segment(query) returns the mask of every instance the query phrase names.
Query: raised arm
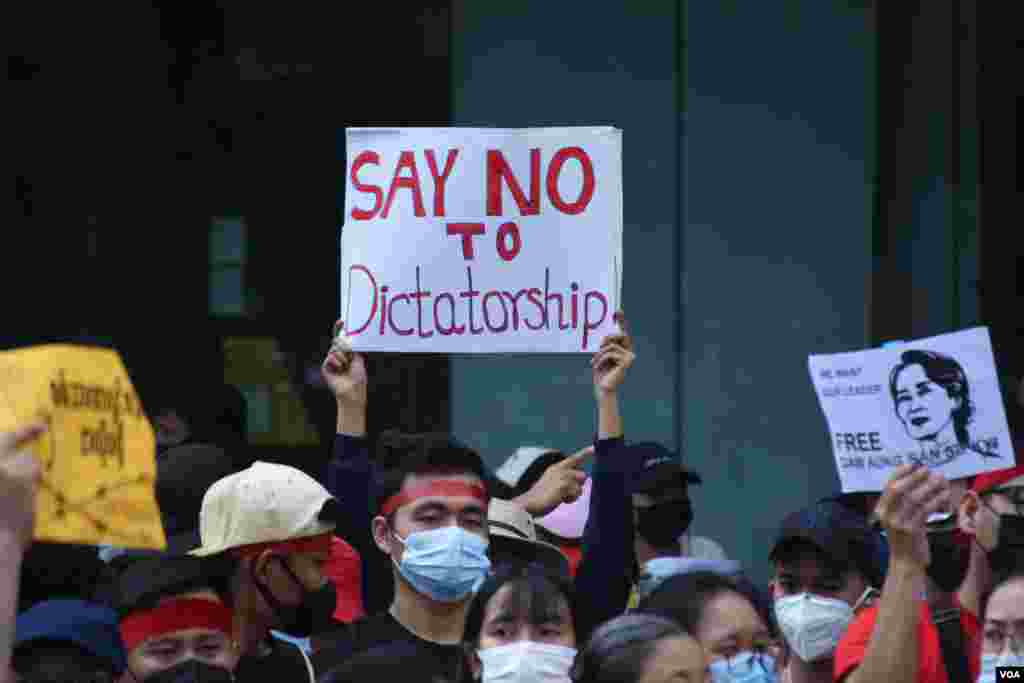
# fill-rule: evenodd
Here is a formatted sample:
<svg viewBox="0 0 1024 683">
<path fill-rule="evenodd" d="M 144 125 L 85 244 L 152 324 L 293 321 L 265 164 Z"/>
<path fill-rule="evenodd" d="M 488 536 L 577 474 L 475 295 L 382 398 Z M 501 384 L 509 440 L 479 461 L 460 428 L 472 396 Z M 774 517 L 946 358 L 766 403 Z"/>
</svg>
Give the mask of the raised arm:
<svg viewBox="0 0 1024 683">
<path fill-rule="evenodd" d="M 26 547 L 30 544 L 34 528 L 35 498 L 40 476 L 40 470 L 37 462 L 31 454 L 20 452 L 25 445 L 39 436 L 45 429 L 45 425 L 35 424 L 15 431 L 0 434 L 0 611 L 0 683 L 7 683 L 13 680 L 11 662 L 22 559 Z"/>
<path fill-rule="evenodd" d="M 630 486 L 636 466 L 627 456 L 623 440 L 623 429 L 618 400 L 618 390 L 635 358 L 630 337 L 625 332 L 625 322 L 617 315 L 624 333 L 606 338 L 592 360 L 593 378 L 598 425 L 590 509 L 583 539 L 583 554 L 575 581 L 578 594 L 587 597 L 579 602 L 577 620 L 580 630 L 577 637 L 585 639 L 596 626 L 622 612 L 626 608 L 631 587 L 630 577 L 634 550 L 634 538 Z"/>
<path fill-rule="evenodd" d="M 387 607 L 392 586 L 391 573 L 386 559 L 373 542 L 371 524 L 376 507 L 375 490 L 375 469 L 370 459 L 367 435 L 367 392 L 368 376 L 365 359 L 362 354 L 352 352 L 344 337 L 337 337 L 341 322 L 335 325 L 335 339 L 321 367 L 323 376 L 335 399 L 337 408 L 336 431 L 333 455 L 327 466 L 324 485 L 338 500 L 341 512 L 336 533 L 359 553 L 362 567 L 361 578 L 363 604 L 366 614 L 372 614 Z"/>
<path fill-rule="evenodd" d="M 887 533 L 890 549 L 890 558 L 888 572 L 877 607 L 877 616 L 862 659 L 853 669 L 847 665 L 845 671 L 840 670 L 846 658 L 842 650 L 848 646 L 859 647 L 857 643 L 841 643 L 836 658 L 837 667 L 835 678 L 850 683 L 868 683 L 879 681 L 890 683 L 912 683 L 917 680 L 919 665 L 918 621 L 921 617 L 921 602 L 918 594 L 926 585 L 925 574 L 930 558 L 925 522 L 932 513 L 948 510 L 950 503 L 948 484 L 941 475 L 931 473 L 925 468 L 906 466 L 896 469 L 874 511 Z"/>
</svg>

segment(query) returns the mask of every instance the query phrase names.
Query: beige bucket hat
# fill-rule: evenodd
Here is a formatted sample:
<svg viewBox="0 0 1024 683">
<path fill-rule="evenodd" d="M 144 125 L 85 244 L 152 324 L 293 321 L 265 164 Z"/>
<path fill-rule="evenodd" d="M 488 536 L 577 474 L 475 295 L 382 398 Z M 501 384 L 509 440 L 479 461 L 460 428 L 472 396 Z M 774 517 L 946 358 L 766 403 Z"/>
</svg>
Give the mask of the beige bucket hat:
<svg viewBox="0 0 1024 683">
<path fill-rule="evenodd" d="M 558 573 L 567 576 L 569 572 L 568 560 L 558 548 L 542 541 L 538 540 L 533 517 L 520 506 L 512 502 L 498 499 L 491 499 L 488 511 L 488 523 L 490 539 L 490 556 L 497 566 L 503 559 L 538 563 Z"/>
</svg>

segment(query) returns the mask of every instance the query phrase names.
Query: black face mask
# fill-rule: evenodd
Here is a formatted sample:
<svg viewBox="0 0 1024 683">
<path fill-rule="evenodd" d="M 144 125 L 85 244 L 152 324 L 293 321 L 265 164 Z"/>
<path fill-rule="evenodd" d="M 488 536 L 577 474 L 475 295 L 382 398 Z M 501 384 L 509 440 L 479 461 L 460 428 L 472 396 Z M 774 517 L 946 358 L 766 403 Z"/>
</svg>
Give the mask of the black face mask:
<svg viewBox="0 0 1024 683">
<path fill-rule="evenodd" d="M 928 538 L 931 560 L 927 570 L 927 574 L 941 591 L 948 593 L 955 592 L 963 581 L 967 573 L 969 562 L 969 545 L 965 542 L 958 529 L 942 531 L 928 532 Z"/>
<path fill-rule="evenodd" d="M 189 659 L 173 667 L 150 675 L 143 679 L 143 683 L 232 683 L 234 679 L 232 672 L 225 668 L 212 665 L 193 659 Z"/>
<path fill-rule="evenodd" d="M 335 586 L 328 580 L 320 589 L 313 591 L 306 591 L 302 583 L 283 558 L 277 558 L 294 583 L 303 588 L 304 594 L 302 603 L 297 606 L 284 606 L 263 583 L 253 574 L 253 581 L 265 600 L 277 616 L 280 630 L 292 636 L 303 638 L 329 629 L 333 622 L 333 614 L 336 609 L 337 598 Z"/>
<path fill-rule="evenodd" d="M 664 548 L 678 544 L 680 536 L 689 528 L 693 520 L 693 512 L 692 505 L 689 499 L 683 499 L 654 505 L 649 507 L 636 507 L 638 519 L 637 532 L 647 543 L 656 548 Z"/>
<path fill-rule="evenodd" d="M 1024 516 L 999 514 L 999 533 L 996 547 L 988 553 L 989 566 L 995 574 L 1005 574 L 1024 569 Z"/>
</svg>

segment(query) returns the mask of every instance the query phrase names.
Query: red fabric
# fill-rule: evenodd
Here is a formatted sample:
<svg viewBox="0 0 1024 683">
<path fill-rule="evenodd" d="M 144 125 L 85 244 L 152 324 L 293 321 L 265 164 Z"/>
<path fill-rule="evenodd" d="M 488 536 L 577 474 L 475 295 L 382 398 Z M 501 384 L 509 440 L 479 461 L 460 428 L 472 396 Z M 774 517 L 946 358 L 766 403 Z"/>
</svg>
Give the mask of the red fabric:
<svg viewBox="0 0 1024 683">
<path fill-rule="evenodd" d="M 863 610 L 857 615 L 838 644 L 834 660 L 834 681 L 841 681 L 855 668 L 859 665 L 865 656 L 877 616 L 877 607 L 870 607 Z M 918 641 L 918 670 L 916 683 L 948 683 L 942 659 L 941 648 L 937 628 L 932 624 L 927 604 L 921 601 L 917 633 Z M 965 610 L 961 610 L 961 626 L 964 636 L 964 648 L 968 661 L 969 676 L 971 681 L 977 680 L 980 672 L 980 625 L 976 616 Z"/>
<path fill-rule="evenodd" d="M 222 603 L 206 599 L 178 599 L 167 601 L 150 610 L 131 613 L 120 621 L 121 636 L 126 652 L 130 652 L 147 639 L 189 629 L 205 628 L 230 635 L 232 631 L 232 611 Z"/>
<path fill-rule="evenodd" d="M 582 558 L 582 549 L 578 546 L 560 546 L 560 550 L 567 559 L 569 563 L 570 576 L 575 578 L 579 564 Z"/>
<path fill-rule="evenodd" d="M 329 553 L 331 534 L 325 533 L 314 536 L 283 541 L 253 544 L 238 547 L 234 549 L 234 553 L 239 556 L 248 557 L 256 556 L 267 550 L 271 550 L 283 554 L 294 554 L 320 552 Z"/>
<path fill-rule="evenodd" d="M 477 498 L 486 506 L 488 502 L 488 496 L 485 489 L 480 485 L 457 481 L 434 481 L 408 489 L 387 499 L 380 507 L 380 514 L 386 516 L 403 506 L 420 498 L 427 497 L 446 497 L 463 496 Z"/>
<path fill-rule="evenodd" d="M 1024 465 L 1018 465 L 1014 467 L 980 474 L 975 477 L 971 490 L 979 494 L 993 490 L 1019 477 L 1024 478 Z"/>
<path fill-rule="evenodd" d="M 361 591 L 361 559 L 357 551 L 339 537 L 332 536 L 328 559 L 323 568 L 323 574 L 335 585 L 337 598 L 336 609 L 333 616 L 336 620 L 347 623 L 355 621 L 365 615 Z"/>
</svg>

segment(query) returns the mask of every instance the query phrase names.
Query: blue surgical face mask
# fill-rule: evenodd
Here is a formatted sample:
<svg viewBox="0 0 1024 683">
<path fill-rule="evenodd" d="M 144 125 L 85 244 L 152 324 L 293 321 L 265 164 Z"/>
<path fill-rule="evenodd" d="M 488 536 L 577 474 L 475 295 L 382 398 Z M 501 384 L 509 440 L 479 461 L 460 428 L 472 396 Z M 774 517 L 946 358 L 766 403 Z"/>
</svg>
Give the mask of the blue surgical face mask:
<svg viewBox="0 0 1024 683">
<path fill-rule="evenodd" d="M 419 592 L 439 602 L 458 602 L 478 590 L 486 577 L 491 565 L 487 555 L 488 544 L 486 540 L 457 526 L 449 526 L 441 528 L 411 533 L 404 540 L 393 531 L 395 538 L 405 546 L 401 562 L 395 562 L 401 575 Z"/>
<path fill-rule="evenodd" d="M 981 671 L 976 683 L 996 683 L 996 678 L 995 671 L 996 667 L 1008 667 L 1013 666 L 1024 667 L 1024 653 L 1017 654 L 1013 653 L 1004 653 L 1002 654 L 983 654 L 981 658 Z"/>
<path fill-rule="evenodd" d="M 778 679 L 776 662 L 773 656 L 749 652 L 743 652 L 729 659 L 715 661 L 710 664 L 711 679 L 713 683 L 777 683 Z"/>
</svg>

